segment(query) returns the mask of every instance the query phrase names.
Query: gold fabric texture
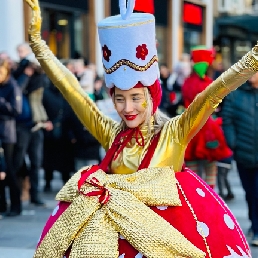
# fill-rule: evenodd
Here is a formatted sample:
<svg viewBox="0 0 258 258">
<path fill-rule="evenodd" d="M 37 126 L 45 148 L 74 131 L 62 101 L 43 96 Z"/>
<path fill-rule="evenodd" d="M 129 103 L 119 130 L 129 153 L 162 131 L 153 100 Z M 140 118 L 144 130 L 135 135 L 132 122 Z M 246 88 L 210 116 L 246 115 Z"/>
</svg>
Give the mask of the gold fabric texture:
<svg viewBox="0 0 258 258">
<path fill-rule="evenodd" d="M 174 171 L 169 167 L 164 168 L 154 168 L 144 169 L 130 175 L 124 175 L 106 174 L 104 171 L 100 170 L 90 175 L 87 181 L 88 183 L 94 176 L 107 189 L 111 195 L 110 200 L 105 205 L 101 206 L 98 201 L 98 197 L 88 197 L 78 193 L 77 184 L 80 177 L 81 171 L 77 172 L 60 191 L 57 195 L 57 200 L 61 201 L 72 202 L 68 208 L 59 218 L 42 241 L 34 256 L 36 258 L 50 258 L 61 257 L 73 241 L 72 249 L 70 257 L 83 258 L 104 258 L 118 258 L 118 232 L 124 236 L 133 246 L 148 258 L 167 257 L 205 257 L 205 253 L 197 248 L 190 242 L 177 230 L 171 225 L 147 206 L 165 205 L 172 206 L 180 206 L 181 204 L 177 189 Z M 86 182 L 81 188 L 84 194 L 86 194 L 97 189 Z"/>
</svg>

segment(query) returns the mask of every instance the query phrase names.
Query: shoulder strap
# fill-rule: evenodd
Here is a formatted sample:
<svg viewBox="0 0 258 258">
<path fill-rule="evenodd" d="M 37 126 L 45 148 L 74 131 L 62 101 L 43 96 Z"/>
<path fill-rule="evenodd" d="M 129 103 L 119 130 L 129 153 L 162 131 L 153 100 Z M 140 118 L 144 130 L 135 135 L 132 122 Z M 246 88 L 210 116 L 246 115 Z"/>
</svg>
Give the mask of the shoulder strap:
<svg viewBox="0 0 258 258">
<path fill-rule="evenodd" d="M 158 134 L 154 135 L 154 136 L 150 145 L 148 148 L 148 149 L 140 165 L 139 166 L 138 170 L 145 169 L 143 168 L 148 168 L 150 164 L 151 160 L 153 156 L 159 140 L 160 135 L 160 131 Z"/>
</svg>

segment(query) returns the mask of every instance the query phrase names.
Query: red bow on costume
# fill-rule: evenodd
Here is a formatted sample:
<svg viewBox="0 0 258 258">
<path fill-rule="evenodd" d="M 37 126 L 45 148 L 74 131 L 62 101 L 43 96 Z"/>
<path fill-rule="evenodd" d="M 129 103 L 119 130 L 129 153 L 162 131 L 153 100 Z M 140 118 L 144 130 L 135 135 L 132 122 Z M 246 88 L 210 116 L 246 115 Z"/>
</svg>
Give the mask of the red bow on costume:
<svg viewBox="0 0 258 258">
<path fill-rule="evenodd" d="M 107 152 L 106 155 L 102 161 L 100 165 L 94 165 L 91 167 L 81 172 L 81 177 L 78 182 L 78 188 L 79 192 L 87 196 L 101 196 L 99 197 L 99 201 L 102 205 L 103 204 L 107 203 L 110 197 L 110 195 L 107 189 L 94 177 L 90 180 L 88 181 L 89 176 L 93 173 L 100 169 L 104 170 L 105 172 L 108 167 L 112 160 L 112 159 L 115 160 L 122 151 L 123 149 L 131 139 L 135 136 L 137 144 L 140 146 L 144 146 L 144 138 L 138 126 L 135 128 L 130 128 L 120 132 L 115 139 L 111 147 Z M 81 190 L 81 188 L 84 183 L 85 182 L 86 182 L 98 188 L 99 188 L 99 190 L 93 191 L 86 194 L 84 194 Z M 139 141 L 138 136 L 140 136 L 141 140 L 142 141 Z"/>
<path fill-rule="evenodd" d="M 93 177 L 90 181 L 86 181 L 90 184 L 100 189 L 98 190 L 92 191 L 86 194 L 85 194 L 81 191 L 79 192 L 83 194 L 83 195 L 91 197 L 92 196 L 99 196 L 99 203 L 103 205 L 107 203 L 110 198 L 110 194 L 107 188 L 103 187 L 105 186 L 101 184 L 97 178 Z"/>
<path fill-rule="evenodd" d="M 78 182 L 78 191 L 83 194 L 87 196 L 100 196 L 98 201 L 102 204 L 107 203 L 110 197 L 109 191 L 97 179 L 93 177 L 92 179 L 88 181 L 89 176 L 94 173 L 101 168 L 105 172 L 113 159 L 116 159 L 126 145 L 132 138 L 135 134 L 136 141 L 140 146 L 144 146 L 144 139 L 142 134 L 139 128 L 131 128 L 120 132 L 116 137 L 112 145 L 106 154 L 100 165 L 94 165 L 85 170 L 81 171 L 81 176 Z M 148 167 L 152 158 L 157 145 L 159 140 L 160 132 L 152 137 L 151 143 L 140 165 L 139 166 L 138 170 Z M 96 190 L 89 193 L 85 194 L 81 191 L 81 186 L 86 182 L 100 189 Z M 140 134 L 141 143 L 138 138 Z"/>
</svg>

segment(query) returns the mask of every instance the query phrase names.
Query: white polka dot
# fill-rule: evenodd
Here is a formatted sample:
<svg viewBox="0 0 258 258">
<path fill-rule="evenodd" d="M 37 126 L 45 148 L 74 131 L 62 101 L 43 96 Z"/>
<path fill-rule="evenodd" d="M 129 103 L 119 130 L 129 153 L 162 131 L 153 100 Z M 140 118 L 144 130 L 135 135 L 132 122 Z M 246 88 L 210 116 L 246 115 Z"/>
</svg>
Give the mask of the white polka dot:
<svg viewBox="0 0 258 258">
<path fill-rule="evenodd" d="M 137 258 L 142 258 L 143 256 L 143 254 L 139 253 L 134 257 Z"/>
<path fill-rule="evenodd" d="M 125 239 L 120 233 L 119 238 L 121 239 Z"/>
<path fill-rule="evenodd" d="M 205 193 L 202 189 L 198 188 L 197 187 L 196 191 L 201 197 L 205 197 Z"/>
<path fill-rule="evenodd" d="M 234 222 L 233 221 L 229 215 L 227 214 L 225 214 L 224 217 L 224 221 L 228 228 L 233 230 L 235 226 Z"/>
<path fill-rule="evenodd" d="M 165 210 L 169 207 L 167 206 L 157 206 L 157 209 L 161 210 Z"/>
<path fill-rule="evenodd" d="M 125 253 L 124 253 L 117 258 L 124 258 L 125 257 Z"/>
<path fill-rule="evenodd" d="M 59 205 L 57 205 L 53 211 L 52 214 L 52 216 L 55 216 L 59 209 Z"/>
<path fill-rule="evenodd" d="M 63 256 L 63 258 L 66 258 L 66 256 Z"/>
<path fill-rule="evenodd" d="M 209 228 L 206 224 L 202 222 L 198 222 L 197 225 L 197 230 L 200 235 L 205 237 L 209 236 Z"/>
</svg>

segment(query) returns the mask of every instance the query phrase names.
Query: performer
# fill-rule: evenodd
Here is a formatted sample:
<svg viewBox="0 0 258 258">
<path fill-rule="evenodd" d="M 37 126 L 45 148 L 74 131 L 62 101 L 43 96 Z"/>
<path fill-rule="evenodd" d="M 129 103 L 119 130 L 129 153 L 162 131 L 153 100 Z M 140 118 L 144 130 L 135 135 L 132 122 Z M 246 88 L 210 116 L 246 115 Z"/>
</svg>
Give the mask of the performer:
<svg viewBox="0 0 258 258">
<path fill-rule="evenodd" d="M 183 167 L 185 149 L 188 143 L 200 129 L 217 106 L 228 93 L 239 86 L 257 71 L 258 45 L 201 93 L 196 98 L 183 114 L 169 120 L 158 111 L 161 95 L 155 38 L 155 23 L 154 16 L 150 14 L 132 13 L 134 1 L 128 1 L 128 9 L 126 9 L 126 1 L 120 0 L 120 15 L 106 18 L 98 24 L 100 42 L 102 49 L 106 85 L 110 88 L 115 107 L 123 122 L 118 123 L 104 116 L 81 88 L 75 77 L 56 59 L 40 36 L 41 18 L 38 0 L 26 0 L 33 11 L 29 32 L 30 44 L 43 69 L 63 94 L 82 122 L 107 151 L 106 155 L 101 164 L 83 168 L 72 177 L 57 195 L 58 204 L 46 224 L 39 241 L 34 257 L 50 258 L 61 257 L 115 258 L 152 257 L 251 257 L 250 250 L 243 234 L 235 218 L 225 204 L 208 185 L 194 173 Z"/>
<path fill-rule="evenodd" d="M 193 138 L 188 145 L 185 154 L 185 158 L 186 166 L 203 178 L 208 185 L 213 188 L 215 187 L 217 175 L 217 161 L 218 161 L 232 157 L 232 152 L 227 145 L 221 126 L 221 119 L 210 116 L 207 120 L 205 124 L 197 134 Z M 185 81 L 182 87 L 182 96 L 185 108 L 187 108 L 194 100 L 196 96 L 204 90 L 212 83 L 212 79 L 207 75 L 207 71 L 214 60 L 214 52 L 212 49 L 208 49 L 204 46 L 197 46 L 191 49 L 191 57 L 193 64 L 193 70 L 189 77 Z"/>
</svg>

